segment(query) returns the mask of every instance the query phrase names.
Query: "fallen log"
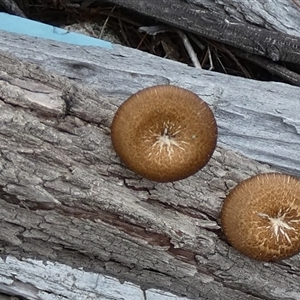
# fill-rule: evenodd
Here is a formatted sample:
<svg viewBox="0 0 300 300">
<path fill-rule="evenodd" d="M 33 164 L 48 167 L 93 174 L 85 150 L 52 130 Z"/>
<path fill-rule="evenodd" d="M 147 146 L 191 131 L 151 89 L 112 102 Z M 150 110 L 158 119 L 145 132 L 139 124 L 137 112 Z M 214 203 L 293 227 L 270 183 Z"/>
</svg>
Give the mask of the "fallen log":
<svg viewBox="0 0 300 300">
<path fill-rule="evenodd" d="M 87 47 L 66 46 L 57 42 L 26 37 L 0 32 L 0 102 L 1 106 L 0 125 L 0 175 L 1 257 L 5 260 L 8 254 L 18 258 L 35 258 L 57 262 L 96 273 L 109 275 L 138 284 L 144 289 L 157 288 L 194 299 L 299 299 L 299 255 L 277 263 L 264 263 L 253 261 L 240 254 L 225 241 L 219 225 L 219 215 L 222 202 L 227 192 L 240 181 L 254 174 L 280 169 L 299 175 L 299 132 L 298 103 L 299 88 L 279 83 L 253 81 L 195 69 L 130 49 L 114 45 L 111 49 Z M 160 184 L 145 180 L 128 170 L 120 161 L 112 149 L 109 128 L 116 109 L 132 92 L 156 84 L 175 84 L 192 90 L 210 104 L 215 113 L 219 129 L 219 145 L 208 165 L 196 174 L 184 180 L 172 183 Z M 2 269 L 0 274 L 12 283 L 16 278 Z M 232 150 L 259 160 L 262 164 Z M 37 292 L 41 287 L 36 283 Z"/>
</svg>

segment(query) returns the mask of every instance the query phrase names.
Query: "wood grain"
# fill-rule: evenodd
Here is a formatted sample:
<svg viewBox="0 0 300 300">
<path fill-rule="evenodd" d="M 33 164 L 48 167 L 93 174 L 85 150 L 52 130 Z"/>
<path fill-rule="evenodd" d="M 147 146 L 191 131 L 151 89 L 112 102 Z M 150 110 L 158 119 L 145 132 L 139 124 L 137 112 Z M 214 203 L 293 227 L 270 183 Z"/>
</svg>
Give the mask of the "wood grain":
<svg viewBox="0 0 300 300">
<path fill-rule="evenodd" d="M 109 274 L 138 284 L 145 288 L 156 287 L 195 299 L 263 299 L 288 297 L 295 300 L 299 291 L 299 255 L 283 262 L 263 264 L 253 261 L 241 255 L 226 243 L 219 226 L 219 212 L 226 193 L 241 180 L 258 173 L 272 171 L 270 167 L 233 152 L 229 148 L 243 151 L 265 162 L 275 162 L 274 155 L 282 158 L 280 166 L 292 173 L 299 173 L 299 165 L 291 164 L 299 159 L 298 145 L 299 137 L 298 101 L 299 88 L 282 84 L 257 82 L 194 69 L 181 64 L 154 57 L 148 54 L 118 46 L 108 49 L 67 46 L 51 41 L 26 38 L 0 32 L 0 72 L 0 100 L 1 105 L 0 126 L 1 157 L 0 162 L 0 211 L 2 227 L 0 234 L 2 255 L 9 254 L 18 257 L 37 257 L 104 274 Z M 215 112 L 220 131 L 220 145 L 207 166 L 195 175 L 175 183 L 157 184 L 141 178 L 124 167 L 112 149 L 109 132 L 112 117 L 118 106 L 133 92 L 146 86 L 170 82 L 193 90 L 209 103 Z M 8 53 L 13 53 L 19 60 Z"/>
</svg>

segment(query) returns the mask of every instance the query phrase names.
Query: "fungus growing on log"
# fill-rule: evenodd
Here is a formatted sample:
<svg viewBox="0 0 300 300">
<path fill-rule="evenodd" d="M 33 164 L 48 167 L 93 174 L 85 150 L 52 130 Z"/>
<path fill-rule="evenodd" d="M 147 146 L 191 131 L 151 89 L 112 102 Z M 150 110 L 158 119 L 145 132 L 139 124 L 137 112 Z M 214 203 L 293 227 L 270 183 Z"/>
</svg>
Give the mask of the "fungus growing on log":
<svg viewBox="0 0 300 300">
<path fill-rule="evenodd" d="M 287 258 L 296 254 L 300 251 L 300 180 L 292 176 L 276 173 L 267 173 L 254 176 L 238 184 L 229 194 L 224 201 L 221 213 L 221 221 L 222 229 L 227 239 L 232 246 L 245 255 L 251 258 L 263 261 L 273 261 Z"/>
<path fill-rule="evenodd" d="M 217 136 L 217 128 L 214 116 L 208 105 L 194 93 L 188 90 L 174 86 L 166 85 L 161 85 L 144 89 L 129 97 L 119 108 L 114 117 L 111 128 L 112 143 L 116 152 L 128 168 L 147 179 L 159 182 L 166 182 L 179 180 L 192 175 L 207 164 L 216 146 Z"/>
</svg>

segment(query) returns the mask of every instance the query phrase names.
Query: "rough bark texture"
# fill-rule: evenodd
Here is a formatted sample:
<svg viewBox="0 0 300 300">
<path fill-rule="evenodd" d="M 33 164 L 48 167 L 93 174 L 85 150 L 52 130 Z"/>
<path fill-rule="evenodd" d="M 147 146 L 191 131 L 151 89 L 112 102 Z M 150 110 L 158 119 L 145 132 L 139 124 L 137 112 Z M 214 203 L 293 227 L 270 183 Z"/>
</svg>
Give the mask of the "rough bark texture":
<svg viewBox="0 0 300 300">
<path fill-rule="evenodd" d="M 299 88 L 277 83 L 258 82 L 194 69 L 175 62 L 163 60 L 141 52 L 118 46 L 107 49 L 73 46 L 0 32 L 0 220 L 1 224 L 0 239 L 0 291 L 14 292 L 33 300 L 98 299 L 155 300 L 175 298 L 162 298 L 148 288 L 159 288 L 196 299 L 300 299 L 299 277 L 300 267 L 299 255 L 281 262 L 265 263 L 253 261 L 241 255 L 226 243 L 219 225 L 219 215 L 222 202 L 228 190 L 243 179 L 255 174 L 275 170 L 270 167 L 236 154 L 232 150 L 300 177 L 300 126 L 299 113 L 300 109 Z M 138 177 L 122 165 L 111 146 L 109 128 L 113 115 L 117 108 L 131 93 L 153 84 L 175 84 L 194 91 L 210 104 L 215 113 L 219 128 L 219 146 L 208 165 L 195 175 L 175 183 L 157 184 Z M 169 23 L 215 39 L 228 40 L 245 50 L 271 57 L 278 49 L 281 60 L 288 56 L 299 61 L 298 38 L 283 39 L 283 32 L 299 37 L 299 10 L 294 1 L 275 1 L 268 0 L 248 1 L 216 1 L 208 0 L 172 1 L 173 6 L 168 6 L 168 1 L 131 1 L 113 0 L 113 2 L 147 14 Z M 107 274 L 139 284 L 146 292 L 130 284 L 125 288 L 108 279 L 103 286 L 100 274 Z M 234 30 L 237 23 L 246 21 L 264 28 L 259 30 L 253 25 L 242 25 L 246 31 Z M 263 38 L 266 29 L 276 29 L 278 37 Z M 53 261 L 48 263 L 24 258 L 34 258 Z M 268 48 L 275 40 L 278 47 Z M 253 34 L 245 34 L 249 28 Z"/>
<path fill-rule="evenodd" d="M 123 166 L 111 147 L 109 128 L 114 112 L 130 93 L 146 86 L 161 83 L 175 83 L 195 91 L 213 105 L 220 128 L 220 138 L 233 135 L 241 136 L 231 131 L 232 122 L 243 124 L 241 130 L 246 133 L 264 125 L 265 133 L 277 146 L 275 151 L 279 153 L 287 145 L 281 145 L 277 138 L 287 139 L 291 146 L 299 135 L 298 102 L 289 99 L 298 97 L 299 89 L 282 84 L 268 83 L 258 83 L 197 70 L 132 50 L 120 47 L 109 49 L 95 49 L 87 47 L 61 47 L 58 43 L 46 41 L 35 43 L 29 38 L 16 40 L 17 36 L 1 33 L 2 37 L 0 63 L 0 143 L 1 147 L 0 170 L 0 212 L 2 229 L 0 235 L 2 256 L 9 254 L 19 258 L 28 256 L 55 261 L 105 274 L 109 274 L 140 284 L 143 288 L 156 287 L 195 299 L 299 299 L 299 256 L 278 263 L 267 263 L 255 262 L 241 255 L 226 243 L 220 229 L 218 219 L 221 206 L 227 191 L 243 179 L 261 172 L 270 172 L 271 168 L 219 147 L 206 167 L 195 175 L 178 182 L 163 184 L 157 184 L 138 177 Z M 280 108 L 281 101 L 288 101 L 295 106 L 286 109 Z M 236 98 L 236 110 L 230 106 L 230 99 Z M 22 62 L 14 58 L 8 52 L 24 58 Z M 270 134 L 270 130 L 276 125 L 276 137 Z M 288 168 L 295 173 L 299 172 L 298 166 Z M 230 85 L 238 87 L 236 91 L 230 92 Z M 260 94 L 266 95 L 266 101 L 261 102 Z M 25 62 L 25 58 L 42 66 Z M 260 121 L 259 114 L 266 117 Z M 213 84 L 205 86 L 208 81 Z"/>
<path fill-rule="evenodd" d="M 240 152 L 246 156 L 269 164 L 292 174 L 300 176 L 300 149 L 300 123 L 298 113 L 300 109 L 299 88 L 280 83 L 255 81 L 206 71 L 200 71 L 175 62 L 155 57 L 145 53 L 117 45 L 113 45 L 111 49 L 105 49 L 64 45 L 51 41 L 29 38 L 0 32 L 0 49 L 13 53 L 20 58 L 36 63 L 46 69 L 92 87 L 96 92 L 104 94 L 114 98 L 118 106 L 130 95 L 140 89 L 157 84 L 173 84 L 182 86 L 195 92 L 213 107 L 217 119 L 219 131 L 219 143 L 229 149 Z M 93 110 L 89 117 L 93 119 L 97 118 L 97 110 Z"/>
</svg>

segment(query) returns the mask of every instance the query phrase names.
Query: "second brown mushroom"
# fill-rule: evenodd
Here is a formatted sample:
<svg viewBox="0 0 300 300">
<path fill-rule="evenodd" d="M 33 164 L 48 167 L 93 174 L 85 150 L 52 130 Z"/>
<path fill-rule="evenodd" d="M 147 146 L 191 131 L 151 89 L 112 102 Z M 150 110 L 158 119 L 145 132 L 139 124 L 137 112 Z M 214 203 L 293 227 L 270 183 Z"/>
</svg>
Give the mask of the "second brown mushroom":
<svg viewBox="0 0 300 300">
<path fill-rule="evenodd" d="M 217 128 L 214 116 L 208 105 L 194 93 L 188 90 L 174 86 L 164 85 L 144 89 L 129 97 L 120 107 L 116 113 L 111 126 L 111 135 L 113 147 L 122 160 L 131 170 L 148 179 L 159 182 L 166 182 L 180 180 L 193 174 L 207 164 L 216 146 L 217 136 Z"/>
<path fill-rule="evenodd" d="M 273 261 L 287 258 L 300 252 L 300 180 L 294 177 L 288 175 L 276 173 L 268 173 L 254 176 L 238 184 L 228 195 L 224 201 L 221 213 L 221 221 L 222 229 L 229 243 L 239 251 L 251 258 L 264 261 Z"/>
</svg>

